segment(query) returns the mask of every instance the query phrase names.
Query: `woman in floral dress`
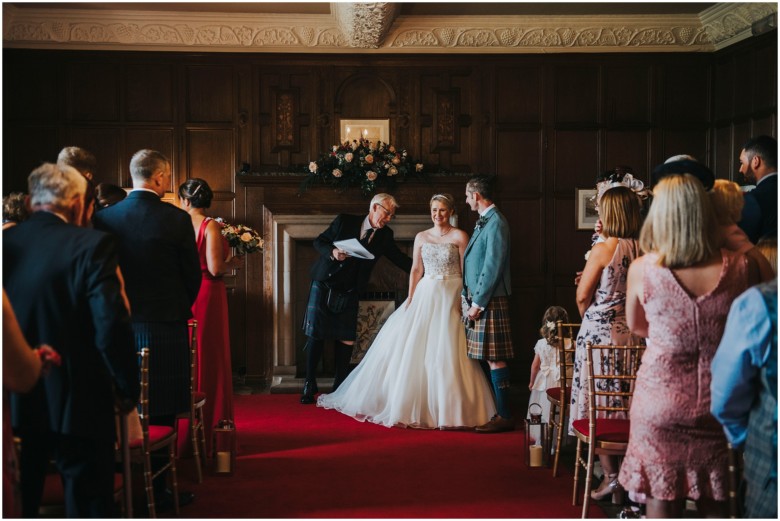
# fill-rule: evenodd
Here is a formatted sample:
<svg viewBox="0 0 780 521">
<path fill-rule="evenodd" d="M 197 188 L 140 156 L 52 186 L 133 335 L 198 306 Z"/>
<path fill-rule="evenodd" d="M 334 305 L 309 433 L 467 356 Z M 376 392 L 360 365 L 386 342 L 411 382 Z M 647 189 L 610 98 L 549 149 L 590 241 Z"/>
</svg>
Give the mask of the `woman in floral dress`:
<svg viewBox="0 0 780 521">
<path fill-rule="evenodd" d="M 629 187 L 619 184 L 606 190 L 599 201 L 599 213 L 603 228 L 601 233 L 606 237 L 606 241 L 593 245 L 577 289 L 577 305 L 583 320 L 576 342 L 575 364 L 572 383 L 569 434 L 573 434 L 572 421 L 588 418 L 588 399 L 586 365 L 586 342 L 596 345 L 627 345 L 641 343 L 642 339 L 632 334 L 627 326 L 625 314 L 626 280 L 629 265 L 640 253 L 637 237 L 641 226 L 640 202 L 638 197 Z M 614 457 L 600 456 L 605 478 L 599 488 L 590 495 L 597 500 L 619 490 L 617 461 Z"/>
</svg>

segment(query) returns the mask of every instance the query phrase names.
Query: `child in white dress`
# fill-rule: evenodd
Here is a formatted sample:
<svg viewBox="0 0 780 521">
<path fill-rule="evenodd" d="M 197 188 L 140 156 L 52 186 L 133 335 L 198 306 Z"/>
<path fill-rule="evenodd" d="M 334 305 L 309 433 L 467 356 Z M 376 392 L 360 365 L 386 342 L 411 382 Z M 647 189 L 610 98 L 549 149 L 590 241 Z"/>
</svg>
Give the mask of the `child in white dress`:
<svg viewBox="0 0 780 521">
<path fill-rule="evenodd" d="M 542 423 L 548 423 L 551 405 L 546 395 L 546 390 L 551 387 L 558 387 L 560 374 L 556 344 L 557 340 L 557 321 L 568 323 L 568 314 L 564 308 L 557 306 L 551 306 L 545 311 L 540 330 L 541 337 L 537 342 L 534 348 L 535 356 L 532 363 L 529 387 L 530 393 L 528 418 L 530 418 L 531 404 L 539 404 L 542 409 Z M 538 408 L 534 407 L 534 412 L 538 414 Z"/>
</svg>

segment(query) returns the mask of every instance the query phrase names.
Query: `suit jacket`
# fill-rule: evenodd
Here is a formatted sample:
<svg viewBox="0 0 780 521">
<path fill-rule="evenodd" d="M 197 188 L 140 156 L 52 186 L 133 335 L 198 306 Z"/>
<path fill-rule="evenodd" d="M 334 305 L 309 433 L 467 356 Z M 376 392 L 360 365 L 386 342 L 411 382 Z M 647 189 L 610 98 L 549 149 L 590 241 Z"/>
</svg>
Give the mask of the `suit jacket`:
<svg viewBox="0 0 780 521">
<path fill-rule="evenodd" d="M 115 240 L 105 233 L 68 224 L 54 214 L 37 211 L 26 221 L 3 232 L 3 284 L 29 345 L 48 343 L 62 355 L 62 367 L 53 367 L 29 394 L 12 396 L 13 423 L 22 433 L 51 431 L 63 434 L 103 440 L 114 435 L 114 395 L 136 404 L 140 393 L 138 366 L 129 317 L 120 293 L 120 285 L 117 275 L 117 250 Z"/>
<path fill-rule="evenodd" d="M 119 262 L 125 282 L 134 322 L 169 322 L 187 320 L 192 316 L 191 307 L 197 297 L 201 281 L 201 270 L 191 218 L 186 212 L 162 200 L 154 193 L 142 190 L 131 192 L 123 201 L 97 212 L 94 217 L 95 228 L 109 232 L 116 236 L 119 244 Z"/>
<path fill-rule="evenodd" d="M 388 227 L 377 229 L 367 249 L 376 257 L 372 260 L 358 259 L 351 257 L 342 262 L 331 259 L 334 241 L 355 238 L 359 240 L 361 228 L 365 217 L 344 214 L 340 214 L 332 222 L 328 228 L 315 239 L 314 247 L 321 254 L 312 266 L 310 273 L 312 280 L 323 282 L 332 282 L 338 284 L 340 289 L 349 290 L 353 289 L 362 290 L 369 280 L 372 270 L 380 257 L 385 256 L 392 262 L 407 273 L 411 270 L 412 260 L 409 256 L 400 251 L 395 243 L 393 231 Z"/>
<path fill-rule="evenodd" d="M 464 284 L 464 295 L 470 292 L 473 301 L 485 308 L 494 296 L 507 296 L 511 295 L 510 260 L 509 249 L 510 245 L 509 228 L 507 221 L 497 209 L 493 208 L 483 216 L 488 220 L 484 225 L 476 229 L 472 235 L 465 251 L 463 276 Z"/>
<path fill-rule="evenodd" d="M 778 197 L 777 174 L 764 179 L 751 191 L 746 193 L 744 197 L 745 203 L 739 225 L 745 232 L 755 245 L 760 238 L 766 235 L 776 237 L 777 233 L 777 201 Z"/>
</svg>

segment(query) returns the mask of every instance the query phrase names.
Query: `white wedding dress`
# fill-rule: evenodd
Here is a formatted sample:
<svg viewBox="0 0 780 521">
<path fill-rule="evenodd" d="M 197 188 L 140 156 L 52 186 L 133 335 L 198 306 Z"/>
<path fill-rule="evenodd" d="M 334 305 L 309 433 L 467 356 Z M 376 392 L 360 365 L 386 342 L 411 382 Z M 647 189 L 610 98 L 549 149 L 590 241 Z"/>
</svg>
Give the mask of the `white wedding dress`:
<svg viewBox="0 0 780 521">
<path fill-rule="evenodd" d="M 458 245 L 425 243 L 421 250 L 425 274 L 416 287 L 412 302 L 407 308 L 405 304 L 392 314 L 380 331 L 364 358 L 334 393 L 319 395 L 317 406 L 339 411 L 360 421 L 369 421 L 389 427 L 400 426 L 419 428 L 468 428 L 486 423 L 496 412 L 492 394 L 479 363 L 467 357 L 464 328 L 460 320 L 460 294 L 463 289 Z"/>
</svg>

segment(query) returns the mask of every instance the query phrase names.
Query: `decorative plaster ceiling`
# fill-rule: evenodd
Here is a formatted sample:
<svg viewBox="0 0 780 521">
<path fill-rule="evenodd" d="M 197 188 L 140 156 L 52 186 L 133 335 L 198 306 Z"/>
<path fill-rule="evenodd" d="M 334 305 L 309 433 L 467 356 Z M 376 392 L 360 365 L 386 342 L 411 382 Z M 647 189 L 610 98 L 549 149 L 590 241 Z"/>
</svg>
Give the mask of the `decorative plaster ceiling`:
<svg viewBox="0 0 780 521">
<path fill-rule="evenodd" d="M 3 3 L 3 43 L 6 48 L 197 51 L 202 52 L 407 53 L 488 53 L 607 52 L 711 52 L 750 36 L 754 25 L 776 26 L 777 3 L 455 3 L 371 3 L 263 2 L 259 3 Z"/>
</svg>

